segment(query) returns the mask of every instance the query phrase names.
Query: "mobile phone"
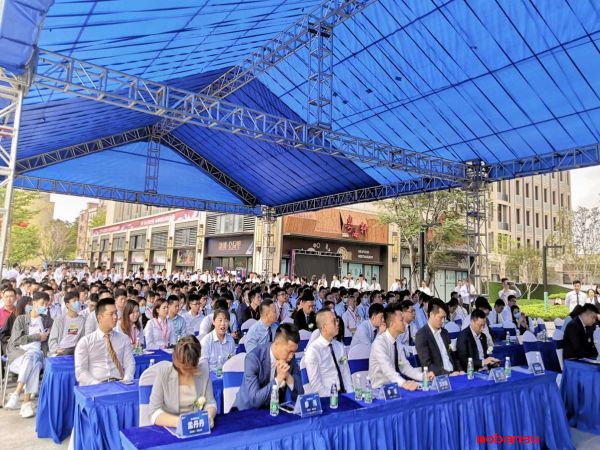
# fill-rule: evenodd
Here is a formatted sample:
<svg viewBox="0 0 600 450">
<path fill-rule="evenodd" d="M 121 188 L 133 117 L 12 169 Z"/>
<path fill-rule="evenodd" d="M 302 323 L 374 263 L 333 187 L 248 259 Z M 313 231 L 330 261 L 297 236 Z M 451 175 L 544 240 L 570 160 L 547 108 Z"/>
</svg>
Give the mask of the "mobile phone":
<svg viewBox="0 0 600 450">
<path fill-rule="evenodd" d="M 279 409 L 285 412 L 289 413 L 293 413 L 295 404 L 291 402 L 287 402 L 279 405 Z"/>
</svg>

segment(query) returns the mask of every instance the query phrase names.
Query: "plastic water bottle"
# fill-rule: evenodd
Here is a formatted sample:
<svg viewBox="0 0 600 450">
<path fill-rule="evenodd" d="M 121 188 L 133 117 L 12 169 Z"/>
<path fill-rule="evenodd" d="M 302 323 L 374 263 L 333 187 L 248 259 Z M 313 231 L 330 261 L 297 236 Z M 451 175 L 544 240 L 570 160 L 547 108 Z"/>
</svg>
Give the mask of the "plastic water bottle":
<svg viewBox="0 0 600 450">
<path fill-rule="evenodd" d="M 510 357 L 506 357 L 505 360 L 505 367 L 504 365 L 505 373 L 505 374 L 508 379 L 511 375 L 511 364 Z"/>
<path fill-rule="evenodd" d="M 367 404 L 371 404 L 373 400 L 372 395 L 372 385 L 370 377 L 367 376 L 364 390 L 363 391 L 364 402 Z"/>
<path fill-rule="evenodd" d="M 155 361 L 154 359 L 150 359 L 149 366 L 149 367 L 154 365 Z"/>
<path fill-rule="evenodd" d="M 357 373 L 354 377 L 354 386 L 355 400 L 357 401 L 361 401 L 362 399 L 363 394 L 362 389 L 362 383 L 360 374 Z"/>
<path fill-rule="evenodd" d="M 510 333 L 508 330 L 506 333 L 506 345 L 510 345 Z"/>
<path fill-rule="evenodd" d="M 467 379 L 470 380 L 474 379 L 474 367 L 473 360 L 470 356 L 468 359 L 467 372 Z"/>
<path fill-rule="evenodd" d="M 338 391 L 337 386 L 334 382 L 331 387 L 330 396 L 330 408 L 333 409 L 337 409 L 338 407 Z"/>
<path fill-rule="evenodd" d="M 137 340 L 135 350 L 135 355 L 141 355 L 142 353 L 142 349 L 141 344 L 139 340 Z"/>
<path fill-rule="evenodd" d="M 428 368 L 429 367 L 425 366 L 423 368 L 423 385 L 422 390 L 426 392 L 430 390 L 428 374 Z"/>
<path fill-rule="evenodd" d="M 217 378 L 222 378 L 223 376 L 223 367 L 224 363 L 223 360 L 224 360 L 223 356 L 219 356 L 218 359 L 216 371 L 216 374 Z"/>
<path fill-rule="evenodd" d="M 274 417 L 279 415 L 279 390 L 277 385 L 273 385 L 272 388 L 271 392 L 270 405 L 270 415 Z"/>
</svg>

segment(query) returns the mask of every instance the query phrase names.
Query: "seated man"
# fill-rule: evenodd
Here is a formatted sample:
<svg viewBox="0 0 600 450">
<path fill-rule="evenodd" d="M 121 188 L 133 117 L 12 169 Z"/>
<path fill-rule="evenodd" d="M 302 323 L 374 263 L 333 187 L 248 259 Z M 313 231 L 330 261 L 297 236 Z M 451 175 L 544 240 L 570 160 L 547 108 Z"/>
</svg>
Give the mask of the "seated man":
<svg viewBox="0 0 600 450">
<path fill-rule="evenodd" d="M 503 312 L 506 308 L 504 307 L 506 306 L 504 300 L 500 299 L 496 299 L 493 310 L 489 313 L 488 319 L 491 325 L 502 325 L 505 321 L 503 316 Z M 510 317 L 508 321 L 512 321 L 512 317 Z"/>
<path fill-rule="evenodd" d="M 292 399 L 296 400 L 297 396 L 304 393 L 299 368 L 295 360 L 295 355 L 300 339 L 298 330 L 293 324 L 283 324 L 278 327 L 273 343 L 259 346 L 246 355 L 243 382 L 237 394 L 234 406 L 240 410 L 269 407 L 272 386 L 277 386 L 279 390 L 280 403 L 284 401 L 288 388 L 291 393 Z"/>
<path fill-rule="evenodd" d="M 461 368 L 460 363 L 450 348 L 451 341 L 448 332 L 442 326 L 445 318 L 447 317 L 446 304 L 439 299 L 433 298 L 429 301 L 429 316 L 427 324 L 420 329 L 417 334 L 415 340 L 417 353 L 422 367 L 426 367 L 431 370 L 437 375 L 445 374 L 456 375 L 460 374 Z"/>
<path fill-rule="evenodd" d="M 4 407 L 8 409 L 17 409 L 20 395 L 24 392 L 23 402 L 20 409 L 20 415 L 24 418 L 34 417 L 35 412 L 30 395 L 38 393 L 40 373 L 43 367 L 45 357 L 48 351 L 48 338 L 53 322 L 49 315 L 48 307 L 44 305 L 49 302 L 49 296 L 44 292 L 35 292 L 33 296 L 31 307 L 26 309 L 24 314 L 18 316 L 15 320 L 8 345 L 7 352 L 10 364 L 9 371 L 18 375 L 17 385 L 15 390 L 10 396 Z"/>
<path fill-rule="evenodd" d="M 563 359 L 590 358 L 595 358 L 598 354 L 593 341 L 593 326 L 597 320 L 598 308 L 593 304 L 587 303 L 580 306 L 578 316 L 568 323 L 565 329 L 563 341 Z"/>
<path fill-rule="evenodd" d="M 415 347 L 415 342 L 414 342 L 417 331 L 414 323 L 415 317 L 415 311 L 413 302 L 409 300 L 404 300 L 399 303 L 401 307 L 404 323 L 405 321 L 405 331 L 400 334 L 399 338 L 401 344 L 405 347 Z M 410 351 L 407 353 L 411 353 Z"/>
<path fill-rule="evenodd" d="M 492 366 L 497 365 L 500 361 L 492 357 L 488 357 L 487 349 L 488 348 L 486 335 L 482 332 L 486 322 L 486 315 L 481 309 L 475 309 L 471 314 L 470 325 L 461 331 L 457 340 L 457 355 L 462 367 L 466 369 L 468 365 L 468 359 L 472 357 L 474 370 L 477 371 L 487 366 Z"/>
<path fill-rule="evenodd" d="M 402 310 L 402 305 L 398 303 L 392 303 L 385 308 L 385 315 L 386 331 L 378 336 L 373 343 L 371 350 L 369 361 L 369 375 L 375 388 L 382 386 L 389 383 L 396 383 L 402 388 L 408 390 L 413 391 L 417 388 L 417 384 L 411 380 L 423 381 L 423 371 L 418 368 L 412 367 L 405 356 L 403 346 L 398 342 L 398 338 L 406 329 L 406 324 Z M 432 371 L 428 371 L 427 375 L 430 380 L 434 375 Z"/>
<path fill-rule="evenodd" d="M 264 344 L 268 344 L 272 343 L 274 338 L 277 327 L 275 325 L 276 317 L 275 306 L 272 300 L 267 299 L 260 302 L 260 319 L 251 326 L 248 331 L 246 336 L 245 347 L 247 353 L 251 351 L 256 347 Z"/>
<path fill-rule="evenodd" d="M 66 314 L 58 316 L 54 322 L 49 339 L 49 351 L 51 355 L 67 355 L 73 354 L 78 341 L 83 337 L 84 333 L 85 318 L 79 314 L 81 307 L 78 292 L 68 292 L 64 298 L 64 303 L 66 310 Z"/>
<path fill-rule="evenodd" d="M 167 320 L 168 326 L 172 331 L 171 336 L 171 340 L 170 345 L 174 346 L 180 338 L 186 336 L 187 332 L 187 326 L 184 318 L 179 314 L 180 304 L 180 298 L 176 295 L 170 295 L 167 300 L 168 304 L 168 313 Z"/>
<path fill-rule="evenodd" d="M 375 303 L 369 307 L 368 320 L 365 320 L 360 323 L 351 341 L 350 348 L 351 348 L 359 344 L 371 345 L 377 336 L 385 331 L 384 308 L 382 304 Z"/>
<path fill-rule="evenodd" d="M 129 381 L 133 380 L 135 369 L 135 361 L 133 357 L 131 339 L 126 335 L 113 330 L 117 323 L 117 312 L 114 300 L 110 298 L 104 298 L 98 302 L 96 313 L 98 327 L 95 331 L 81 339 L 78 343 L 75 350 L 75 376 L 80 385 L 92 385 L 104 382 L 118 380 Z"/>
<path fill-rule="evenodd" d="M 353 392 L 351 375 L 349 367 L 345 359 L 344 345 L 335 338 L 341 326 L 333 311 L 327 309 L 323 309 L 316 314 L 316 322 L 321 335 L 307 347 L 304 357 L 305 365 L 312 392 L 318 393 L 320 397 L 329 397 L 332 385 L 336 384 L 339 393 Z"/>
<path fill-rule="evenodd" d="M 310 289 L 305 290 L 300 299 L 300 309 L 296 310 L 294 314 L 294 325 L 300 330 L 306 330 L 312 333 L 316 328 L 316 322 L 314 308 L 315 303 L 313 295 Z"/>
</svg>

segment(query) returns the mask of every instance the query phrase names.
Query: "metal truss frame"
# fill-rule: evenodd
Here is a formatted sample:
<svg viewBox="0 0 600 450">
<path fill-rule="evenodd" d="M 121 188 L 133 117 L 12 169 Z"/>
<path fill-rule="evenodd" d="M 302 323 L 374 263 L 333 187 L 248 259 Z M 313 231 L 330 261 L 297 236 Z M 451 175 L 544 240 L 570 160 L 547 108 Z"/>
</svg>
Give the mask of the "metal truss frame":
<svg viewBox="0 0 600 450">
<path fill-rule="evenodd" d="M 3 207 L 0 211 L 0 218 L 2 222 L 0 228 L 0 271 L 4 264 L 7 240 L 10 227 L 11 211 L 17 154 L 18 140 L 23 102 L 29 83 L 29 73 L 20 78 L 0 68 L 0 176 L 6 177 L 3 184 L 6 188 Z"/>
<path fill-rule="evenodd" d="M 307 123 L 330 129 L 332 125 L 333 81 L 333 29 L 328 24 L 322 22 L 314 24 L 310 24 L 309 33 L 308 66 L 308 93 L 307 116 Z"/>
<path fill-rule="evenodd" d="M 159 139 L 159 136 L 152 134 L 151 138 L 148 143 L 147 150 L 145 181 L 145 192 L 155 194 L 158 192 L 159 167 L 160 161 L 160 151 L 161 147 Z"/>
<path fill-rule="evenodd" d="M 516 159 L 511 161 L 496 163 L 490 165 L 489 179 L 494 181 L 547 173 L 558 170 L 568 170 L 596 165 L 600 164 L 600 144 L 594 144 L 585 146 L 576 147 L 556 152 Z"/>
<path fill-rule="evenodd" d="M 50 179 L 25 175 L 17 175 L 15 179 L 15 185 L 23 189 L 69 195 L 90 197 L 123 202 L 138 203 L 154 206 L 210 211 L 234 214 L 261 216 L 262 212 L 260 207 L 252 207 L 244 205 L 178 196 L 163 194 L 154 194 L 146 192 L 89 184 Z"/>
<path fill-rule="evenodd" d="M 261 249 L 262 255 L 263 274 L 266 278 L 274 272 L 273 265 L 275 250 L 274 234 L 272 229 L 276 219 L 273 208 L 270 208 L 266 206 L 262 206 L 262 215 L 261 219 L 264 223 L 262 228 L 263 232 L 262 241 L 264 244 Z"/>
<path fill-rule="evenodd" d="M 383 166 L 434 177 L 459 181 L 465 179 L 465 164 L 342 133 L 269 114 L 199 94 L 143 79 L 90 63 L 39 49 L 37 73 L 34 78 L 35 83 L 47 88 L 173 120 L 227 132 L 301 151 L 308 151 L 368 164 Z"/>
<path fill-rule="evenodd" d="M 238 65 L 230 69 L 202 90 L 202 94 L 217 98 L 224 98 L 247 84 L 261 74 L 309 45 L 311 38 L 309 31 L 315 24 L 319 24 L 330 29 L 334 28 L 362 11 L 377 0 L 327 0 L 262 46 Z"/>
<path fill-rule="evenodd" d="M 372 201 L 425 192 L 462 187 L 459 183 L 435 178 L 423 177 L 386 185 L 380 185 L 307 200 L 285 204 L 273 207 L 273 215 L 279 216 L 346 205 Z"/>
</svg>

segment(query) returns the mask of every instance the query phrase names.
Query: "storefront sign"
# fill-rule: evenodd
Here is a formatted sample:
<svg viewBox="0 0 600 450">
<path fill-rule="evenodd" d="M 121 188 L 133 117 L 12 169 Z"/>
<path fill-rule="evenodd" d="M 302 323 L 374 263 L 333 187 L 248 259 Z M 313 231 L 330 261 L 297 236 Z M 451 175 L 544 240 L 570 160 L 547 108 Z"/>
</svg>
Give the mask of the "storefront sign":
<svg viewBox="0 0 600 450">
<path fill-rule="evenodd" d="M 211 257 L 236 256 L 251 256 L 253 252 L 253 236 L 236 236 L 234 237 L 225 237 L 211 238 L 207 239 L 207 245 L 206 256 Z"/>
<path fill-rule="evenodd" d="M 115 253 L 113 256 L 113 263 L 123 263 L 124 259 L 124 255 L 121 251 L 120 253 Z"/>
<path fill-rule="evenodd" d="M 292 249 L 311 250 L 325 252 L 329 252 L 341 254 L 344 261 L 371 264 L 383 264 L 382 250 L 382 246 L 372 245 L 362 245 L 358 243 L 350 241 L 345 242 L 341 241 L 329 241 L 315 240 L 284 236 L 283 241 L 283 255 L 288 254 Z"/>
<path fill-rule="evenodd" d="M 194 220 L 199 218 L 201 214 L 197 211 L 185 210 L 180 210 L 171 212 L 151 217 L 143 218 L 108 226 L 96 228 L 92 229 L 92 236 L 96 236 L 104 234 L 119 232 L 131 229 L 142 228 L 150 226 L 178 221 Z"/>
<path fill-rule="evenodd" d="M 164 251 L 154 251 L 153 254 L 152 259 L 152 263 L 155 264 L 165 264 L 166 262 L 166 252 Z"/>
<path fill-rule="evenodd" d="M 143 264 L 144 262 L 144 252 L 132 252 L 131 254 L 130 261 L 131 263 L 136 264 Z"/>
<path fill-rule="evenodd" d="M 195 258 L 194 259 L 195 249 L 176 249 L 176 266 L 194 266 L 194 262 Z"/>
</svg>

